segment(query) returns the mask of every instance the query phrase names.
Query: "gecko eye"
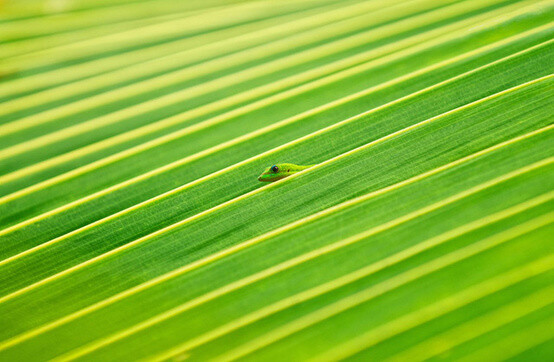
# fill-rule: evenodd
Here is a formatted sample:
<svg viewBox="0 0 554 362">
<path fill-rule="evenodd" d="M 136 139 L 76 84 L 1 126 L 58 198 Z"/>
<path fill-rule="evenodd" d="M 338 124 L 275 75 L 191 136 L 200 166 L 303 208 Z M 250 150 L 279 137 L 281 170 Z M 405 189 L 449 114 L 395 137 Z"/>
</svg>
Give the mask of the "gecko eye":
<svg viewBox="0 0 554 362">
<path fill-rule="evenodd" d="M 277 166 L 275 165 L 271 167 L 271 171 L 275 173 L 277 173 L 279 170 Z"/>
</svg>

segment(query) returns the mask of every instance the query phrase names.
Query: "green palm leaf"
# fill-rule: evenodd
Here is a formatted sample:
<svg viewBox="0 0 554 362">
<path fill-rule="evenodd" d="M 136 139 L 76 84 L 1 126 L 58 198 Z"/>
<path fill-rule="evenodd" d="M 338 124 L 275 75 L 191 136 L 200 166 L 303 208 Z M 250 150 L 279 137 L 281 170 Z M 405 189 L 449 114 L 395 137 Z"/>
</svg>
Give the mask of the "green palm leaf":
<svg viewBox="0 0 554 362">
<path fill-rule="evenodd" d="M 318 361 L 351 360 L 546 360 L 554 357 L 554 253 L 554 154 L 553 0 L 476 0 L 372 0 L 248 1 L 104 0 L 29 1 L 6 1 L 0 11 L 0 340 L 0 360 L 278 360 L 285 359 Z M 270 165 L 286 162 L 315 166 L 271 184 L 258 183 L 257 176 Z"/>
</svg>

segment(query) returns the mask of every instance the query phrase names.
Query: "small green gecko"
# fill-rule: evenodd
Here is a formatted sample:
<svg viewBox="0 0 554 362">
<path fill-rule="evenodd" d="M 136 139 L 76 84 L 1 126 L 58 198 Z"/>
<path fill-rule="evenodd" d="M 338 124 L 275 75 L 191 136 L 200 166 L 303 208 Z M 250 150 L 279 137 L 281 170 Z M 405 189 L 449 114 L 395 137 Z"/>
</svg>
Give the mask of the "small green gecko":
<svg viewBox="0 0 554 362">
<path fill-rule="evenodd" d="M 267 168 L 258 178 L 259 181 L 266 182 L 273 182 L 284 178 L 313 166 L 315 165 L 302 166 L 288 163 L 283 163 L 281 164 L 277 164 Z"/>
</svg>

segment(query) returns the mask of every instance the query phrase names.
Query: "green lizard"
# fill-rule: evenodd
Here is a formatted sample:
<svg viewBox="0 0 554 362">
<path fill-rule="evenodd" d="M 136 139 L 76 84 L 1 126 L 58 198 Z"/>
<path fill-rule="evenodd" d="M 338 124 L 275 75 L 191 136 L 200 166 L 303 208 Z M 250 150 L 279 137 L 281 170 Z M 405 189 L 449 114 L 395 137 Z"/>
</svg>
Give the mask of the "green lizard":
<svg viewBox="0 0 554 362">
<path fill-rule="evenodd" d="M 313 166 L 313 165 L 306 166 L 302 166 L 288 163 L 283 163 L 281 164 L 277 164 L 270 167 L 265 170 L 258 178 L 259 181 L 266 182 L 273 182 L 284 178 Z"/>
</svg>

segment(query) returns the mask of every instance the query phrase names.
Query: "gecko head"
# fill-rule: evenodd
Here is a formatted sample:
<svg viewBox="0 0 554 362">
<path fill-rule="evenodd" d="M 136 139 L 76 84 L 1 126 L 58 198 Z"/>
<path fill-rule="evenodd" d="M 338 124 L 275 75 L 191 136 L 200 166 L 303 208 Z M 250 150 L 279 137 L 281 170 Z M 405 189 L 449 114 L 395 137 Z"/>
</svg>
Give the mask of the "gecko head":
<svg viewBox="0 0 554 362">
<path fill-rule="evenodd" d="M 259 181 L 264 182 L 273 182 L 281 179 L 286 177 L 290 174 L 290 170 L 283 164 L 276 164 L 264 170 L 264 171 L 258 178 Z"/>
</svg>

